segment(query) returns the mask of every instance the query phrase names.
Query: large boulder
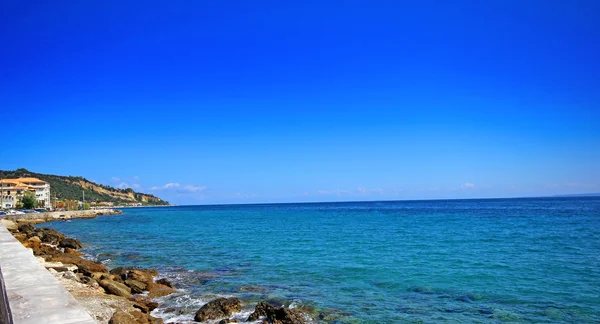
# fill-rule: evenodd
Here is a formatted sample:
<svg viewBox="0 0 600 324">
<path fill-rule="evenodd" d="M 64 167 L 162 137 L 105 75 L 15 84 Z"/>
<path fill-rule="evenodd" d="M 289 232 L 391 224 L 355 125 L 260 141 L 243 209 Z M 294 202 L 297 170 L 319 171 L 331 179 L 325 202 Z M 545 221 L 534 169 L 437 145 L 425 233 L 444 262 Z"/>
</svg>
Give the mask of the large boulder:
<svg viewBox="0 0 600 324">
<path fill-rule="evenodd" d="M 167 286 L 160 284 L 152 282 L 150 282 L 147 289 L 148 291 L 148 296 L 152 298 L 157 298 L 169 295 L 177 292 L 177 290 Z"/>
<path fill-rule="evenodd" d="M 156 270 L 150 269 L 129 269 L 127 272 L 127 279 L 131 279 L 143 282 L 147 284 L 154 281 L 154 277 L 158 276 L 158 272 Z"/>
<path fill-rule="evenodd" d="M 195 315 L 194 320 L 196 321 L 203 322 L 209 320 L 214 320 L 230 316 L 234 312 L 239 312 L 241 309 L 241 304 L 238 298 L 233 297 L 231 298 L 219 298 L 212 301 L 206 304 L 199 309 Z"/>
<path fill-rule="evenodd" d="M 125 285 L 118 282 L 113 281 L 105 279 L 106 280 L 101 280 L 99 283 L 101 287 L 105 289 L 108 293 L 119 296 L 125 297 L 129 297 L 131 294 L 131 289 Z"/>
<path fill-rule="evenodd" d="M 57 244 L 64 238 L 64 235 L 51 228 L 36 228 L 35 231 L 34 231 L 36 235 L 40 237 L 43 243 L 47 243 L 56 245 Z"/>
<path fill-rule="evenodd" d="M 131 288 L 132 292 L 136 294 L 140 294 L 147 290 L 148 286 L 146 283 L 131 279 L 128 279 L 124 281 L 125 285 L 126 285 Z"/>
<path fill-rule="evenodd" d="M 75 255 L 69 254 L 59 253 L 61 254 L 52 255 L 48 258 L 45 259 L 48 261 L 52 261 L 72 264 L 77 265 L 81 273 L 91 273 L 98 272 L 107 273 L 108 269 L 103 264 L 84 259 Z"/>
<path fill-rule="evenodd" d="M 269 323 L 276 324 L 302 324 L 307 323 L 303 315 L 299 312 L 288 308 L 272 306 L 272 305 L 266 302 L 261 302 L 255 306 L 255 310 L 249 317 L 246 321 L 255 321 L 261 318 L 266 317 Z"/>
<path fill-rule="evenodd" d="M 26 234 L 33 233 L 34 231 L 34 227 L 30 224 L 23 224 L 18 227 L 19 232 Z"/>
<path fill-rule="evenodd" d="M 76 239 L 72 238 L 63 238 L 58 245 L 61 248 L 65 248 L 78 249 L 82 248 L 82 246 L 80 242 Z"/>
</svg>

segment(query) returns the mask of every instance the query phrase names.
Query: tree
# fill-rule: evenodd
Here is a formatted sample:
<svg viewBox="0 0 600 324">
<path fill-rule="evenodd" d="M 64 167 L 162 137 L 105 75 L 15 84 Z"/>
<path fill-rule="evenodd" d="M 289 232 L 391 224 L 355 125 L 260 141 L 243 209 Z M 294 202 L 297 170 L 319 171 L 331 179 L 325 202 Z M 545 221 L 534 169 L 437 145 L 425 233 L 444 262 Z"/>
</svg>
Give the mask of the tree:
<svg viewBox="0 0 600 324">
<path fill-rule="evenodd" d="M 38 202 L 34 192 L 30 191 L 25 191 L 21 200 L 22 205 L 23 203 L 23 208 L 28 209 L 32 209 L 37 207 L 38 206 Z"/>
</svg>

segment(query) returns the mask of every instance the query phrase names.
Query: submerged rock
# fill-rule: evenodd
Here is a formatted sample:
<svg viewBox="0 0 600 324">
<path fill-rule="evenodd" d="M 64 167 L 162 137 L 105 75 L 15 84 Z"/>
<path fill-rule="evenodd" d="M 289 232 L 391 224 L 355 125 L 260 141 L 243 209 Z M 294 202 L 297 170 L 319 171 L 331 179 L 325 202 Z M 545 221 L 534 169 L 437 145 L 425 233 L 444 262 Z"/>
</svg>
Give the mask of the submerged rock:
<svg viewBox="0 0 600 324">
<path fill-rule="evenodd" d="M 221 318 L 230 316 L 234 312 L 239 312 L 241 309 L 241 304 L 238 298 L 233 297 L 231 298 L 219 298 L 212 301 L 208 303 L 201 307 L 195 315 L 194 320 L 196 321 L 203 322 L 207 320 L 215 320 Z"/>
</svg>

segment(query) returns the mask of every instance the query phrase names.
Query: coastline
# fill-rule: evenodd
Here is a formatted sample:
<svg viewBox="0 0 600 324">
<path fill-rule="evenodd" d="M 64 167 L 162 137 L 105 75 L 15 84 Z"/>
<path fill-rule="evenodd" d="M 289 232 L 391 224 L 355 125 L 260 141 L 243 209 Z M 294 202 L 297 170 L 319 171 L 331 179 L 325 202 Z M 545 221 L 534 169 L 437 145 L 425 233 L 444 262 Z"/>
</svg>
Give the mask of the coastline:
<svg viewBox="0 0 600 324">
<path fill-rule="evenodd" d="M 51 228 L 34 228 L 33 225 L 60 220 L 67 221 L 71 219 L 81 218 L 85 219 L 108 215 L 123 214 L 123 211 L 111 209 L 65 212 L 56 212 L 37 214 L 12 215 L 1 221 L 15 238 L 25 247 L 31 249 L 38 260 L 97 322 L 103 324 L 119 324 L 140 323 L 159 324 L 165 321 L 153 312 L 159 305 L 156 299 L 180 292 L 165 278 L 159 279 L 159 273 L 152 269 L 124 268 L 120 267 L 109 270 L 101 263 L 86 259 L 77 249 L 82 247 L 77 239 L 69 238 Z M 248 304 L 240 301 L 237 297 L 219 297 L 203 305 L 196 314 L 192 322 L 229 323 L 244 322 L 282 324 L 296 324 L 313 323 L 315 317 L 314 310 L 306 309 L 292 309 L 265 301 L 259 302 L 253 310 L 248 311 Z M 242 303 L 247 307 L 242 310 Z M 179 321 L 167 323 L 184 323 Z"/>
</svg>

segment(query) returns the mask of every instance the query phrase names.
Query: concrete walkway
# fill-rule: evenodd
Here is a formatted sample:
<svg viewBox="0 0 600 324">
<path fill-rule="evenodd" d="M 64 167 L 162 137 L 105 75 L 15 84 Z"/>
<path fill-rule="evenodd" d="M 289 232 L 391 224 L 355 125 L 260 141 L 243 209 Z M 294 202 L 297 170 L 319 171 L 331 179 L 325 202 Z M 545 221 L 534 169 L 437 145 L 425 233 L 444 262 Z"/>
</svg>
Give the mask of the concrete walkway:
<svg viewBox="0 0 600 324">
<path fill-rule="evenodd" d="M 33 255 L 31 250 L 25 248 L 10 234 L 4 226 L 0 224 L 0 265 L 4 279 L 14 324 L 38 324 L 42 323 L 55 324 L 69 324 L 73 323 L 90 324 L 98 324 L 61 284 L 43 266 Z"/>
</svg>

